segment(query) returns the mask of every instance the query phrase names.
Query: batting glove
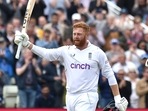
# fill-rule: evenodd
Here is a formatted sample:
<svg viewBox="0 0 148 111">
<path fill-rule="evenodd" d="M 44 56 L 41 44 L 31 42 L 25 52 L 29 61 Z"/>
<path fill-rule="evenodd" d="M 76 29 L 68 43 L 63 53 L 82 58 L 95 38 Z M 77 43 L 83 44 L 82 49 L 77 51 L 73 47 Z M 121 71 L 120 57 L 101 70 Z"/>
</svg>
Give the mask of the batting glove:
<svg viewBox="0 0 148 111">
<path fill-rule="evenodd" d="M 15 33 L 15 37 L 14 41 L 16 45 L 17 43 L 17 45 L 21 42 L 22 42 L 22 46 L 27 47 L 29 47 L 30 43 L 29 40 L 29 36 L 25 33 L 19 32 L 21 31 L 16 31 Z"/>
<path fill-rule="evenodd" d="M 115 106 L 120 110 L 118 111 L 126 111 L 128 104 L 128 102 L 126 98 L 124 97 L 120 98 L 122 97 L 119 95 L 118 95 L 114 97 L 115 102 Z"/>
</svg>

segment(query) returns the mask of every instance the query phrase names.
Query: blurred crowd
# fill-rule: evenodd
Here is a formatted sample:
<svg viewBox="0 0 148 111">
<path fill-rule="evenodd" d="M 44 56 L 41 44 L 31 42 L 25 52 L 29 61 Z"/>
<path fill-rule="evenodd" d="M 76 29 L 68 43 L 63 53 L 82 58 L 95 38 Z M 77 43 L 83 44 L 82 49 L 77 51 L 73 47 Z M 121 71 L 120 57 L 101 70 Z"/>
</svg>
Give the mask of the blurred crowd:
<svg viewBox="0 0 148 111">
<path fill-rule="evenodd" d="M 144 30 L 140 23 L 143 23 L 148 26 L 148 0 L 107 0 L 121 8 L 120 14 L 116 15 L 110 12 L 108 4 L 103 0 L 36 0 L 35 6 L 31 17 L 27 27 L 27 33 L 29 36 L 31 42 L 39 46 L 47 48 L 57 48 L 64 45 L 72 45 L 72 25 L 79 21 L 84 21 L 90 26 L 89 41 L 104 50 L 112 67 L 118 82 L 121 95 L 127 98 L 130 108 L 148 108 L 148 67 L 145 67 L 145 63 L 148 58 L 148 30 Z M 15 59 L 17 47 L 13 42 L 16 29 L 21 31 L 24 16 L 28 0 L 0 0 L 0 101 L 3 101 L 3 86 L 12 84 L 17 85 L 19 90 L 18 94 L 19 96 L 19 107 L 24 108 L 50 108 L 52 107 L 61 108 L 65 106 L 65 99 L 66 80 L 64 70 L 64 66 L 58 61 L 54 61 L 50 62 L 35 55 L 28 49 L 22 49 L 20 59 Z M 103 107 L 114 98 L 113 97 L 108 85 L 108 81 L 101 75 L 98 86 L 99 90 L 100 101 L 98 104 L 99 108 Z M 129 14 L 134 16 L 134 20 L 129 19 Z"/>
</svg>

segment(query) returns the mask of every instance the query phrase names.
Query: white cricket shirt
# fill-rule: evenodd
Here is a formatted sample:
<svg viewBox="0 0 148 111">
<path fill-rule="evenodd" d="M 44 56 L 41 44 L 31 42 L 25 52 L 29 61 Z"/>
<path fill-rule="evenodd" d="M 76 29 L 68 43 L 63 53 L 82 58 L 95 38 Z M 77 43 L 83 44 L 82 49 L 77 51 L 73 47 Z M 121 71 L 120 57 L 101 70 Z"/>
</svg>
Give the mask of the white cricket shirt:
<svg viewBox="0 0 148 111">
<path fill-rule="evenodd" d="M 39 56 L 43 58 L 45 58 L 50 61 L 53 61 L 58 60 L 64 64 L 67 82 L 66 88 L 68 93 L 72 93 L 91 92 L 97 92 L 98 88 L 98 82 L 100 70 L 101 69 L 104 76 L 109 79 L 109 84 L 112 85 L 116 84 L 116 80 L 114 77 L 114 75 L 106 56 L 104 52 L 98 47 L 94 45 L 89 42 L 88 46 L 86 49 L 82 50 L 77 49 L 76 46 L 63 46 L 56 49 L 47 49 L 39 47 L 34 45 L 32 49 L 33 52 Z"/>
</svg>

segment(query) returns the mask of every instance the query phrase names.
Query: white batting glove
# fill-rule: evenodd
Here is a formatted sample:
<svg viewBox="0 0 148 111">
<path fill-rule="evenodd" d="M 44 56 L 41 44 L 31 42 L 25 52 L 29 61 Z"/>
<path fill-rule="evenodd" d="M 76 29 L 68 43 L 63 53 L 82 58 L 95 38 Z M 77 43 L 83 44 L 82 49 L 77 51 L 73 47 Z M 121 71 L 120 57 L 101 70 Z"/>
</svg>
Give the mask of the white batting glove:
<svg viewBox="0 0 148 111">
<path fill-rule="evenodd" d="M 14 41 L 16 45 L 17 43 L 17 45 L 21 42 L 22 42 L 22 46 L 27 47 L 29 47 L 30 46 L 29 37 L 26 33 L 23 33 L 19 31 L 16 31 L 15 33 L 15 37 Z"/>
<path fill-rule="evenodd" d="M 118 95 L 114 97 L 115 102 L 115 106 L 120 110 L 118 111 L 126 111 L 128 104 L 128 102 L 126 98 L 124 97 L 120 98 L 122 97 L 119 95 Z"/>
</svg>

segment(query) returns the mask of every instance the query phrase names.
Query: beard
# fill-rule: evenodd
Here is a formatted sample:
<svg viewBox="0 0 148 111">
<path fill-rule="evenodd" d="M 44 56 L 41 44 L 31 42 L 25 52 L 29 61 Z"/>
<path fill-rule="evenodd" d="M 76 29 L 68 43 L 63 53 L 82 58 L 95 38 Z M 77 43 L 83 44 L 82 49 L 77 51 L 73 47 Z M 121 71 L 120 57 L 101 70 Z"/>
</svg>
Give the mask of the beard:
<svg viewBox="0 0 148 111">
<path fill-rule="evenodd" d="M 83 47 L 85 45 L 86 41 L 84 39 L 82 40 L 74 40 L 74 45 L 77 47 Z"/>
</svg>

